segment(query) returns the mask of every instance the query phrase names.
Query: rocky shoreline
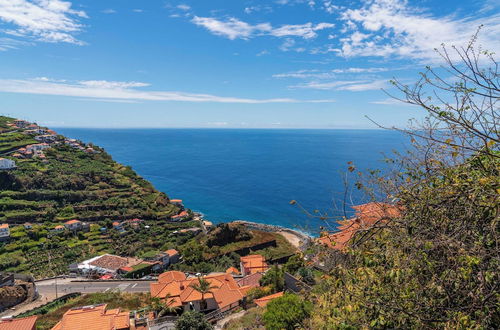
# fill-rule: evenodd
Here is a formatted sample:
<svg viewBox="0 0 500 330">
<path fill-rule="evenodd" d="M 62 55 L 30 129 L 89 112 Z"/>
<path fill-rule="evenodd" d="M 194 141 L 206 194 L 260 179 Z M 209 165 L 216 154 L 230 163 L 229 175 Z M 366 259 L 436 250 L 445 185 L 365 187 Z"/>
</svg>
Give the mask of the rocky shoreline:
<svg viewBox="0 0 500 330">
<path fill-rule="evenodd" d="M 233 223 L 240 224 L 245 226 L 250 229 L 272 232 L 278 233 L 282 235 L 294 246 L 299 249 L 304 246 L 309 242 L 313 240 L 313 237 L 305 233 L 295 230 L 275 225 L 264 224 L 258 223 L 242 220 L 236 220 L 231 222 Z"/>
</svg>

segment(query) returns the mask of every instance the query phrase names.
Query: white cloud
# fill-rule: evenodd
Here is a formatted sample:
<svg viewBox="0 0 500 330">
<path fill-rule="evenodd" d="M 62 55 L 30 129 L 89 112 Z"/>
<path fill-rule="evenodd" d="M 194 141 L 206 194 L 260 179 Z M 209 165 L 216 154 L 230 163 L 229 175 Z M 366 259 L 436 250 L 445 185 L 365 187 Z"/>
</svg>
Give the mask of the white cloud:
<svg viewBox="0 0 500 330">
<path fill-rule="evenodd" d="M 195 16 L 192 20 L 193 23 L 197 25 L 205 28 L 214 34 L 226 37 L 232 40 L 240 38 L 241 39 L 247 39 L 259 35 L 269 35 L 277 37 L 292 37 L 290 36 L 300 37 L 307 39 L 315 38 L 317 35 L 316 31 L 333 28 L 335 25 L 328 23 L 318 23 L 320 24 L 307 23 L 299 25 L 285 25 L 275 28 L 274 29 L 270 23 L 262 23 L 253 25 L 240 20 L 236 18 L 229 18 L 224 21 L 215 18 Z"/>
<path fill-rule="evenodd" d="M 500 34 L 500 14 L 497 13 L 489 17 L 475 18 L 468 17 L 456 20 L 455 16 L 435 17 L 418 8 L 409 7 L 406 0 L 372 0 L 366 1 L 363 7 L 356 9 L 346 9 L 340 17 L 345 22 L 344 31 L 348 35 L 341 39 L 340 53 L 346 57 L 361 56 L 379 56 L 383 57 L 392 56 L 421 60 L 433 60 L 439 57 L 433 50 L 443 43 L 449 45 L 465 45 L 481 23 L 486 25 L 479 38 L 489 50 L 498 52 L 500 48 L 497 41 Z"/>
<path fill-rule="evenodd" d="M 375 73 L 388 71 L 388 68 L 378 67 L 361 68 L 357 67 L 349 67 L 351 68 L 334 69 L 329 71 L 311 70 L 300 70 L 291 72 L 276 74 L 272 75 L 273 78 L 289 78 L 308 79 L 312 78 L 317 79 L 329 79 L 333 78 L 338 74 L 352 74 Z"/>
<path fill-rule="evenodd" d="M 105 14 L 112 14 L 116 13 L 116 10 L 112 9 L 107 9 L 100 11 Z"/>
<path fill-rule="evenodd" d="M 177 8 L 181 10 L 186 11 L 190 10 L 192 8 L 188 5 L 184 4 L 179 4 L 181 5 L 177 5 Z"/>
<path fill-rule="evenodd" d="M 297 85 L 293 86 L 289 88 L 313 89 L 322 90 L 334 90 L 351 91 L 355 92 L 373 90 L 378 90 L 385 87 L 387 82 L 386 80 L 376 80 L 372 81 L 362 80 L 337 80 L 339 81 L 325 82 L 319 82 L 315 81 Z"/>
<path fill-rule="evenodd" d="M 78 18 L 87 18 L 86 12 L 75 10 L 71 8 L 72 4 L 68 1 L 54 0 L 0 0 L 0 21 L 13 26 L 4 30 L 3 32 L 20 37 L 29 37 L 39 41 L 48 42 L 63 42 L 77 44 L 83 43 L 73 36 L 82 30 L 82 25 L 78 22 Z"/>
<path fill-rule="evenodd" d="M 257 99 L 242 98 L 180 92 L 176 91 L 146 91 L 137 88 L 149 86 L 149 84 L 140 82 L 123 82 L 96 80 L 74 82 L 70 82 L 43 77 L 29 80 L 25 79 L 0 79 L 0 92 L 44 95 L 63 96 L 122 102 L 127 101 L 164 101 L 197 102 L 234 103 L 253 104 L 276 103 L 315 103 L 322 102 L 327 103 L 332 100 L 299 100 L 287 98 Z"/>
<path fill-rule="evenodd" d="M 18 49 L 19 47 L 32 45 L 32 43 L 24 41 L 22 41 L 10 38 L 0 38 L 0 51 L 5 51 L 14 49 Z"/>
<path fill-rule="evenodd" d="M 317 36 L 316 31 L 320 31 L 320 30 L 333 28 L 335 24 L 325 23 L 320 23 L 315 25 L 309 22 L 305 24 L 299 25 L 285 25 L 278 28 L 273 29 L 270 34 L 277 37 L 292 36 L 303 37 L 301 38 L 308 39 L 314 38 Z"/>
</svg>

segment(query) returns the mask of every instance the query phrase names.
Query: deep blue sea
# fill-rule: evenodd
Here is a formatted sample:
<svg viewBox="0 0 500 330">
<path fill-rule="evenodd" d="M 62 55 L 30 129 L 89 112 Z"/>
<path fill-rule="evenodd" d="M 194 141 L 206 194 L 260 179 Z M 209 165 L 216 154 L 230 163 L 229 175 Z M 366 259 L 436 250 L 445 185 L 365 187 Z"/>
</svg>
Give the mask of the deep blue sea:
<svg viewBox="0 0 500 330">
<path fill-rule="evenodd" d="M 116 161 L 131 166 L 142 176 L 153 183 L 156 188 L 168 194 L 170 198 L 183 199 L 186 206 L 205 215 L 207 219 L 216 223 L 239 219 L 277 225 L 316 233 L 322 224 L 322 220 L 307 217 L 297 206 L 290 205 L 290 200 L 297 200 L 305 208 L 312 211 L 316 209 L 339 215 L 338 207 L 343 199 L 344 185 L 342 178 L 347 171 L 348 161 L 353 161 L 358 169 L 384 169 L 384 155 L 391 155 L 392 151 L 404 149 L 406 139 L 397 132 L 378 130 L 311 130 L 219 129 L 88 129 L 60 128 L 56 130 L 65 136 L 96 144 L 104 148 Z M 362 196 L 355 192 L 353 196 L 354 202 L 363 201 Z"/>
</svg>

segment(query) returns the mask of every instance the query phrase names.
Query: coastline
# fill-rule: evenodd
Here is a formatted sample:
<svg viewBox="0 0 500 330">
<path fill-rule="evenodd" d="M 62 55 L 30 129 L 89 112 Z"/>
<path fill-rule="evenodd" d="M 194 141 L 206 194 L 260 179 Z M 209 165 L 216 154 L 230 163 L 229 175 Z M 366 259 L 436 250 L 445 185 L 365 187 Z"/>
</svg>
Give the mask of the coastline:
<svg viewBox="0 0 500 330">
<path fill-rule="evenodd" d="M 299 249 L 307 243 L 314 239 L 314 237 L 310 235 L 300 231 L 280 226 L 259 223 L 243 220 L 236 220 L 229 223 L 242 224 L 248 228 L 258 230 L 272 232 L 280 234 L 287 239 L 295 248 Z"/>
</svg>

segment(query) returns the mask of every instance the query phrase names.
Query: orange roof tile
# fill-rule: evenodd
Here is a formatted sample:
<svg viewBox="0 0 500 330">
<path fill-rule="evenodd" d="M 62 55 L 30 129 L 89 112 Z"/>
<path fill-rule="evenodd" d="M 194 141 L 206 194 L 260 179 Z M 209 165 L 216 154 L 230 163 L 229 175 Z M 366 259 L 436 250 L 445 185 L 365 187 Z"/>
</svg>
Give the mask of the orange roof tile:
<svg viewBox="0 0 500 330">
<path fill-rule="evenodd" d="M 181 203 L 184 202 L 180 199 L 171 199 L 170 202 L 173 203 Z"/>
<path fill-rule="evenodd" d="M 226 273 L 231 274 L 240 274 L 240 273 L 238 269 L 234 267 L 229 267 L 226 271 Z"/>
<path fill-rule="evenodd" d="M 65 224 L 68 225 L 78 223 L 82 222 L 81 221 L 74 219 L 72 220 L 66 221 Z"/>
<path fill-rule="evenodd" d="M 339 221 L 338 233 L 327 234 L 317 239 L 318 243 L 322 244 L 334 249 L 341 250 L 347 247 L 348 243 L 360 229 L 367 228 L 374 225 L 380 221 L 385 221 L 391 218 L 399 217 L 402 212 L 402 207 L 385 203 L 373 202 L 352 207 L 355 211 L 355 218 Z"/>
<path fill-rule="evenodd" d="M 165 253 L 169 255 L 171 257 L 180 253 L 177 250 L 173 249 L 168 249 L 170 250 L 166 250 Z"/>
<path fill-rule="evenodd" d="M 261 255 L 247 255 L 249 256 L 241 257 L 240 260 L 242 264 L 245 269 L 245 273 L 254 274 L 252 273 L 261 272 L 265 272 L 268 268 L 268 266 L 266 262 L 264 257 Z"/>
<path fill-rule="evenodd" d="M 25 317 L 26 318 L 6 319 L 1 319 L 0 322 L 0 330 L 31 330 L 35 329 L 35 325 L 37 318 L 36 314 L 35 316 Z"/>
<path fill-rule="evenodd" d="M 0 229 L 2 229 L 9 228 L 9 224 L 7 223 L 3 223 L 5 224 L 0 224 Z"/>
<path fill-rule="evenodd" d="M 102 304 L 103 305 L 88 306 L 70 309 L 64 314 L 62 320 L 53 327 L 52 330 L 110 330 L 129 329 L 130 327 L 129 312 L 120 312 L 120 309 L 106 310 L 106 304 Z"/>
<path fill-rule="evenodd" d="M 202 297 L 201 293 L 195 290 L 192 285 L 198 283 L 198 278 L 191 278 L 187 279 L 183 273 L 170 271 L 160 275 L 158 282 L 150 284 L 151 296 L 162 298 L 170 297 L 169 303 L 173 306 L 181 306 L 189 302 L 200 301 Z M 244 297 L 247 290 L 240 288 L 232 276 L 226 273 L 203 276 L 203 278 L 208 281 L 213 288 L 210 293 L 204 294 L 203 299 L 214 299 L 219 308 L 238 302 Z M 180 273 L 185 278 L 181 278 Z"/>
<path fill-rule="evenodd" d="M 258 306 L 263 307 L 264 307 L 271 301 L 282 296 L 283 296 L 284 292 L 279 292 L 277 293 L 254 300 L 254 301 Z"/>
</svg>

